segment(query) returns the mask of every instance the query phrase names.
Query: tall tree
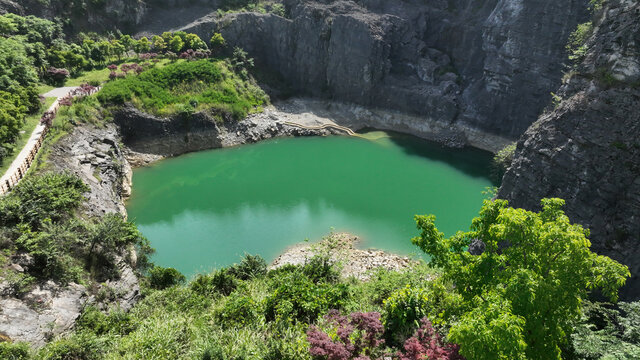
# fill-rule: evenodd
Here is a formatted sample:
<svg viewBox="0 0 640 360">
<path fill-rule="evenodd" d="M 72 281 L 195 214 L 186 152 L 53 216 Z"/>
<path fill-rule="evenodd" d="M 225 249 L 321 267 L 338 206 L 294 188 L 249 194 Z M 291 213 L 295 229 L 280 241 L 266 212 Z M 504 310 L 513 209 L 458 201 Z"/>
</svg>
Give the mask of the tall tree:
<svg viewBox="0 0 640 360">
<path fill-rule="evenodd" d="M 561 359 L 560 346 L 571 332 L 573 323 L 580 314 L 582 300 L 586 298 L 589 291 L 598 288 L 613 301 L 617 300 L 617 291 L 630 275 L 628 268 L 607 257 L 590 252 L 589 232 L 578 225 L 572 224 L 562 210 L 564 199 L 543 199 L 541 213 L 511 208 L 505 200 L 485 201 L 479 216 L 472 221 L 471 231 L 458 233 L 448 239 L 434 226 L 435 216 L 415 216 L 421 235 L 411 240 L 431 257 L 431 264 L 443 268 L 445 278 L 453 283 L 464 300 L 465 314 L 453 324 L 449 334 L 449 339 L 461 345 L 461 354 L 471 359 Z M 485 247 L 480 255 L 473 255 L 466 249 L 473 244 Z"/>
</svg>

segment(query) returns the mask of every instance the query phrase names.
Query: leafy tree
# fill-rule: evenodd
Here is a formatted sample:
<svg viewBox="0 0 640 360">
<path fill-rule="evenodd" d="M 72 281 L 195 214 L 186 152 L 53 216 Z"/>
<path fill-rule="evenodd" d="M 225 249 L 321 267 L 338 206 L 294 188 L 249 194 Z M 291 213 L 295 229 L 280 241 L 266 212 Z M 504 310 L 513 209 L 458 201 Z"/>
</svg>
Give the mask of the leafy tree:
<svg viewBox="0 0 640 360">
<path fill-rule="evenodd" d="M 157 35 L 154 35 L 151 40 L 153 47 L 154 51 L 161 52 L 165 51 L 167 47 L 165 40 L 161 37 Z"/>
<path fill-rule="evenodd" d="M 24 120 L 26 109 L 19 96 L 6 92 L 0 90 L 0 148 L 5 147 L 8 151 L 9 144 L 12 143 L 18 134 Z M 2 153 L 0 150 L 0 161 L 2 158 Z"/>
<path fill-rule="evenodd" d="M 136 53 L 145 53 L 150 51 L 151 43 L 148 39 L 147 37 L 143 37 L 137 42 L 136 46 L 136 50 L 135 48 Z"/>
<path fill-rule="evenodd" d="M 184 43 L 185 48 L 195 50 L 204 50 L 208 49 L 206 43 L 202 40 L 195 34 L 190 33 L 185 35 L 184 41 L 185 45 Z"/>
<path fill-rule="evenodd" d="M 126 51 L 125 47 L 120 41 L 116 40 L 112 40 L 111 43 L 111 48 L 112 54 L 117 56 L 119 60 L 122 56 Z"/>
<path fill-rule="evenodd" d="M 561 359 L 560 345 L 564 343 L 581 311 L 581 304 L 590 290 L 598 288 L 615 302 L 618 290 L 630 274 L 628 268 L 608 258 L 591 252 L 588 232 L 579 225 L 572 224 L 562 210 L 563 200 L 554 198 L 541 200 L 543 210 L 538 213 L 509 207 L 506 200 L 485 201 L 478 218 L 473 219 L 470 232 L 459 232 L 448 239 L 434 226 L 435 216 L 416 216 L 417 226 L 423 232 L 411 241 L 431 256 L 431 264 L 443 268 L 445 278 L 453 282 L 467 309 L 461 318 L 453 323 L 449 335 L 450 340 L 460 344 L 463 356 L 475 359 Z M 471 243 L 480 239 L 485 246 L 482 255 L 473 255 L 465 250 Z"/>
<path fill-rule="evenodd" d="M 97 43 L 96 47 L 100 52 L 104 60 L 100 61 L 103 65 L 113 53 L 113 50 L 112 45 L 109 41 L 105 40 L 104 40 Z"/>
<path fill-rule="evenodd" d="M 121 44 L 125 47 L 126 51 L 134 50 L 134 46 L 136 41 L 129 35 L 122 35 L 119 40 Z"/>
<path fill-rule="evenodd" d="M 184 46 L 184 43 L 180 36 L 177 36 L 177 35 L 173 37 L 169 43 L 169 49 L 172 51 L 177 53 L 177 52 L 181 51 Z"/>
<path fill-rule="evenodd" d="M 221 49 L 225 44 L 225 40 L 221 34 L 219 33 L 214 33 L 210 40 L 210 46 L 212 51 L 217 51 Z"/>
</svg>

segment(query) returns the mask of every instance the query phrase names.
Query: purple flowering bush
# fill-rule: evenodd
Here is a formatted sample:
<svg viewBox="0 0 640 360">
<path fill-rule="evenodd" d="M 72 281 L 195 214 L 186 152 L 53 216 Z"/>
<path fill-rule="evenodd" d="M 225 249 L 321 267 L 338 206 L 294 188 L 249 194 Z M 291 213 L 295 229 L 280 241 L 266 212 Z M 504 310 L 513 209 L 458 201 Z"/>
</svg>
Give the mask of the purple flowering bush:
<svg viewBox="0 0 640 360">
<path fill-rule="evenodd" d="M 458 352 L 460 347 L 455 344 L 449 344 L 441 337 L 426 318 L 422 319 L 421 326 L 413 336 L 405 341 L 402 349 L 398 350 L 393 354 L 391 350 L 385 347 L 385 340 L 383 339 L 384 329 L 379 312 L 363 313 L 359 311 L 343 317 L 337 310 L 332 310 L 325 316 L 324 331 L 320 326 L 312 325 L 307 332 L 307 340 L 310 344 L 309 353 L 316 360 L 379 360 L 384 359 L 407 360 L 465 360 Z"/>
</svg>

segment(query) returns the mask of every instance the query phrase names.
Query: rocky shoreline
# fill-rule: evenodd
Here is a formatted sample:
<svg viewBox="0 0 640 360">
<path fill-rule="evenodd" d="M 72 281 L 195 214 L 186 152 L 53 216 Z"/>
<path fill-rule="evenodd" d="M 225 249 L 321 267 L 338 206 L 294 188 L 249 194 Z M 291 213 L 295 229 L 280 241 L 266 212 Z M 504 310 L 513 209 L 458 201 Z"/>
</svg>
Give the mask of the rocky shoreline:
<svg viewBox="0 0 640 360">
<path fill-rule="evenodd" d="M 332 233 L 317 243 L 302 243 L 292 246 L 274 260 L 268 269 L 276 269 L 285 265 L 303 265 L 316 255 L 327 255 L 332 262 L 338 265 L 342 277 L 347 278 L 351 277 L 365 281 L 369 279 L 371 272 L 377 269 L 383 269 L 391 271 L 402 271 L 418 263 L 418 262 L 409 258 L 375 249 L 369 249 L 363 250 L 356 247 L 360 240 L 358 236 L 347 233 Z"/>
</svg>

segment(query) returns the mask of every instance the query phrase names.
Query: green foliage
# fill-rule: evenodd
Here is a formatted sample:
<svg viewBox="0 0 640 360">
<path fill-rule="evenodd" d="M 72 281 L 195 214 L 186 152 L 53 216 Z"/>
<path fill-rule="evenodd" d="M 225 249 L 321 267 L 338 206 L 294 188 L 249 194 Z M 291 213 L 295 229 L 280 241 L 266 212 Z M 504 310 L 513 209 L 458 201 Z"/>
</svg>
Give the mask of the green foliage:
<svg viewBox="0 0 640 360">
<path fill-rule="evenodd" d="M 232 266 L 228 269 L 229 274 L 235 277 L 240 280 L 248 280 L 256 278 L 262 277 L 267 274 L 267 263 L 262 257 L 258 255 L 254 255 L 246 254 L 242 260 L 240 264 L 236 264 Z"/>
<path fill-rule="evenodd" d="M 82 266 L 78 263 L 74 257 L 74 252 L 69 249 L 76 249 L 81 246 L 81 238 L 77 235 L 83 231 L 82 225 L 73 223 L 69 224 L 53 224 L 47 221 L 43 225 L 41 231 L 37 232 L 26 231 L 16 240 L 16 244 L 19 249 L 28 253 L 34 258 L 34 265 L 29 268 L 29 272 L 35 277 L 43 279 L 53 279 L 63 283 L 76 282 L 80 282 L 82 278 L 83 272 Z"/>
<path fill-rule="evenodd" d="M 78 332 L 67 338 L 61 338 L 51 343 L 38 353 L 38 359 L 47 360 L 68 360 L 72 359 L 93 360 L 97 360 L 102 359 L 102 353 L 105 349 L 105 344 L 93 335 L 85 332 Z"/>
<path fill-rule="evenodd" d="M 566 48 L 569 54 L 569 59 L 576 63 L 580 62 L 584 57 L 588 49 L 586 42 L 593 32 L 593 22 L 586 22 L 577 26 L 576 30 L 570 35 L 568 43 Z"/>
<path fill-rule="evenodd" d="M 389 343 L 400 344 L 414 332 L 419 326 L 421 320 L 429 315 L 429 297 L 428 293 L 425 289 L 412 287 L 408 285 L 391 294 L 389 298 L 384 301 L 384 309 L 382 321 L 385 329 L 385 335 Z"/>
<path fill-rule="evenodd" d="M 266 95 L 256 86 L 239 78 L 229 70 L 224 62 L 213 62 L 206 60 L 174 63 L 162 68 L 155 68 L 144 72 L 138 76 L 132 76 L 107 83 L 97 96 L 102 105 L 115 104 L 121 104 L 131 101 L 142 109 L 160 116 L 166 116 L 178 113 L 184 113 L 187 108 L 195 110 L 211 109 L 225 117 L 232 117 L 238 121 L 267 101 Z"/>
<path fill-rule="evenodd" d="M 588 232 L 578 225 L 572 224 L 561 209 L 565 202 L 560 199 L 543 199 L 541 213 L 509 208 L 505 200 L 485 201 L 479 216 L 472 221 L 471 232 L 460 232 L 448 239 L 436 229 L 433 216 L 415 216 L 421 235 L 411 240 L 431 257 L 431 263 L 442 268 L 444 272 L 443 278 L 454 283 L 466 309 L 460 320 L 453 323 L 449 335 L 450 340 L 460 344 L 462 354 L 470 358 L 479 359 L 519 358 L 554 359 L 560 358 L 560 346 L 572 330 L 572 324 L 580 314 L 580 304 L 591 289 L 598 288 L 614 301 L 617 297 L 617 289 L 622 286 L 629 275 L 628 268 L 606 257 L 597 255 L 589 250 Z M 485 243 L 485 251 L 480 255 L 472 255 L 465 250 L 477 238 Z M 493 339 L 494 345 L 489 346 L 487 339 Z"/>
<path fill-rule="evenodd" d="M 571 343 L 567 351 L 570 359 L 633 359 L 640 358 L 640 302 L 628 303 L 619 303 L 616 307 L 610 304 L 585 302 L 582 315 L 571 337 Z"/>
<path fill-rule="evenodd" d="M 169 41 L 168 45 L 170 50 L 174 52 L 179 52 L 183 49 L 184 45 L 183 39 L 179 38 L 181 37 L 176 35 Z"/>
<path fill-rule="evenodd" d="M 11 145 L 16 139 L 23 124 L 27 108 L 23 103 L 23 99 L 16 95 L 4 91 L 0 91 L 0 163 L 4 157 L 3 154 L 7 155 L 11 149 Z"/>
<path fill-rule="evenodd" d="M 49 219 L 55 223 L 69 217 L 83 199 L 83 194 L 90 189 L 78 178 L 70 174 L 49 172 L 39 176 L 28 177 L 21 181 L 17 187 L 7 196 L 0 199 L 0 225 L 11 226 L 21 223 L 25 223 L 35 227 L 45 220 Z"/>
<path fill-rule="evenodd" d="M 255 323 L 258 319 L 262 311 L 261 312 L 260 304 L 255 301 L 251 296 L 237 292 L 235 292 L 227 297 L 223 307 L 216 314 L 216 318 L 224 327 L 239 326 L 249 326 Z"/>
<path fill-rule="evenodd" d="M 30 360 L 30 349 L 27 343 L 16 343 L 16 344 L 4 342 L 0 342 L 0 359 L 11 360 Z"/>
<path fill-rule="evenodd" d="M 302 273 L 312 281 L 315 283 L 323 282 L 332 283 L 338 282 L 340 275 L 339 271 L 337 270 L 333 261 L 327 256 L 316 255 L 306 261 L 306 262 L 302 267 Z"/>
<path fill-rule="evenodd" d="M 244 79 L 248 79 L 248 70 L 254 67 L 254 59 L 248 57 L 248 53 L 241 48 L 235 46 L 231 60 L 231 64 L 234 70 Z"/>
<path fill-rule="evenodd" d="M 492 176 L 497 180 L 501 180 L 503 175 L 510 166 L 513 160 L 517 144 L 514 142 L 507 145 L 502 149 L 495 154 L 492 161 Z"/>
<path fill-rule="evenodd" d="M 147 280 L 148 279 L 150 288 L 161 290 L 166 288 L 184 283 L 186 279 L 184 275 L 177 270 L 173 268 L 166 268 L 158 266 L 155 266 L 149 269 Z"/>
<path fill-rule="evenodd" d="M 276 320 L 281 321 L 290 322 L 295 320 L 310 323 L 315 321 L 318 317 L 325 313 L 330 309 L 339 309 L 343 307 L 347 300 L 349 295 L 347 286 L 343 284 L 314 283 L 311 279 L 296 271 L 292 271 L 287 274 L 276 282 L 275 290 L 265 299 L 265 316 L 268 321 L 272 321 Z"/>
<path fill-rule="evenodd" d="M 82 314 L 76 322 L 76 327 L 78 330 L 91 332 L 96 335 L 115 334 L 123 336 L 126 335 L 135 330 L 135 324 L 132 323 L 131 319 L 131 315 L 121 310 L 112 310 L 108 315 L 93 306 L 89 306 L 84 309 Z"/>
<path fill-rule="evenodd" d="M 199 274 L 190 285 L 191 290 L 201 295 L 210 296 L 216 294 L 221 294 L 226 296 L 232 293 L 237 288 L 237 279 L 226 269 L 219 269 L 208 275 Z"/>
<path fill-rule="evenodd" d="M 225 46 L 226 42 L 222 35 L 219 33 L 214 33 L 211 38 L 210 41 L 210 46 L 213 51 L 217 51 L 223 47 Z"/>
</svg>

